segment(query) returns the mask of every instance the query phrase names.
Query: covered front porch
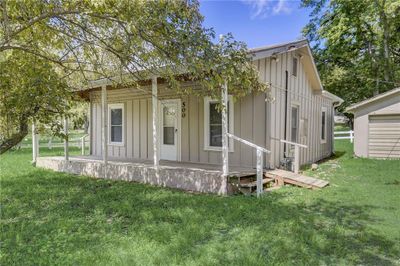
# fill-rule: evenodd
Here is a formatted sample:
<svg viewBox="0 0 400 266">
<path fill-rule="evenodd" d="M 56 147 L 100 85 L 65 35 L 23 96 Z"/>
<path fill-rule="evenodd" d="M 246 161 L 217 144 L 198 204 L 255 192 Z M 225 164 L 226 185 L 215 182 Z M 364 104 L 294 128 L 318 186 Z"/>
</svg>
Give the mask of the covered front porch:
<svg viewBox="0 0 400 266">
<path fill-rule="evenodd" d="M 223 175 L 221 165 L 205 164 L 160 160 L 159 165 L 155 167 L 153 160 L 131 159 L 125 159 L 109 157 L 108 163 L 104 165 L 103 158 L 95 156 L 70 156 L 68 160 L 61 156 L 54 157 L 37 157 L 36 166 L 56 171 L 107 179 L 130 181 L 150 184 L 160 186 L 205 193 L 213 193 L 223 195 L 231 193 L 233 189 L 228 181 L 231 176 L 237 176 L 256 175 L 256 170 L 251 168 L 237 167 L 233 166 L 229 168 L 229 172 L 227 176 Z"/>
<path fill-rule="evenodd" d="M 188 162 L 178 156 L 162 156 L 162 148 L 166 138 L 162 136 L 166 128 L 161 128 L 160 117 L 160 102 L 165 98 L 159 97 L 158 78 L 154 76 L 146 88 L 151 95 L 151 105 L 146 104 L 144 112 L 140 110 L 132 111 L 132 106 L 126 106 L 130 111 L 125 112 L 124 103 L 119 103 L 115 113 L 110 112 L 110 106 L 118 104 L 110 101 L 107 95 L 112 89 L 109 85 L 105 84 L 95 86 L 102 103 L 98 105 L 101 115 L 96 118 L 96 127 L 90 126 L 90 136 L 97 134 L 97 141 L 95 146 L 92 139 L 90 145 L 90 156 L 74 157 L 69 154 L 69 142 L 67 137 L 64 143 L 64 157 L 39 157 L 37 146 L 37 136 L 33 133 L 33 160 L 37 166 L 58 171 L 101 178 L 132 181 L 198 192 L 222 194 L 228 194 L 230 189 L 228 183 L 229 178 L 233 176 L 242 176 L 257 175 L 257 195 L 261 195 L 263 185 L 264 153 L 270 153 L 266 149 L 229 133 L 228 128 L 228 90 L 227 83 L 223 84 L 221 92 L 222 99 L 221 120 L 221 146 L 215 154 L 222 159 L 206 163 Z M 256 163 L 252 166 L 240 167 L 229 164 L 229 151 L 228 147 L 229 139 L 240 142 L 244 145 L 249 146 L 256 155 Z M 128 147 L 127 142 L 132 141 L 125 136 L 142 136 L 146 138 L 136 140 L 140 145 L 134 146 L 142 148 L 142 143 L 146 149 L 142 150 L 146 158 L 116 157 L 116 153 L 109 149 L 115 147 L 124 148 Z M 132 114 L 138 115 L 144 113 L 144 119 L 148 119 L 150 123 L 130 125 L 129 130 L 124 126 L 125 114 Z M 181 149 L 179 139 L 180 127 L 172 123 L 170 135 L 175 136 L 172 140 L 175 145 L 177 155 Z M 181 107 L 177 106 L 172 113 L 178 118 L 182 116 L 180 112 Z M 68 120 L 64 119 L 64 134 L 68 136 Z M 112 120 L 114 114 L 118 119 Z M 96 153 L 93 153 L 93 148 L 96 148 Z M 246 156 L 255 156 L 251 153 Z M 35 132 L 35 125 L 32 131 Z M 91 116 L 90 121 L 94 121 Z M 161 160 L 161 158 L 170 160 Z"/>
</svg>

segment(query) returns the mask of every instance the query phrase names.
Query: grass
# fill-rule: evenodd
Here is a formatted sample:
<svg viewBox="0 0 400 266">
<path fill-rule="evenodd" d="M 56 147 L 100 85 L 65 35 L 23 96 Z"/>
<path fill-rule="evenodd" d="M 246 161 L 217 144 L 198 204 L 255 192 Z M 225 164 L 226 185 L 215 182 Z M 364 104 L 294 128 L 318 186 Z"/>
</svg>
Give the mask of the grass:
<svg viewBox="0 0 400 266">
<path fill-rule="evenodd" d="M 335 124 L 334 129 L 334 131 L 349 131 L 351 130 L 349 126 L 346 124 Z"/>
<path fill-rule="evenodd" d="M 336 146 L 337 156 L 327 160 L 315 172 L 307 171 L 307 174 L 330 180 L 331 185 L 323 190 L 315 191 L 292 187 L 286 187 L 268 194 L 259 199 L 243 196 L 221 197 L 210 195 L 197 195 L 174 190 L 120 181 L 100 180 L 49 171 L 32 167 L 29 162 L 32 153 L 26 149 L 10 152 L 0 158 L 1 192 L 1 265 L 155 265 L 262 265 L 269 264 L 318 265 L 322 264 L 345 265 L 400 265 L 400 161 L 384 161 L 352 158 L 352 148 L 347 141 L 338 141 Z M 61 154 L 61 149 L 50 151 L 42 150 L 41 154 Z"/>
</svg>

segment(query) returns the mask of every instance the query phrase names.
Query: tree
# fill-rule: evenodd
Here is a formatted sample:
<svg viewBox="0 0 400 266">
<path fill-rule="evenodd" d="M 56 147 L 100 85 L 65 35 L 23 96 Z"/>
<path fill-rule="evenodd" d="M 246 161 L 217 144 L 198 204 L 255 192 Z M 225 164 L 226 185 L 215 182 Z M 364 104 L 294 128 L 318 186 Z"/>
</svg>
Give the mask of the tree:
<svg viewBox="0 0 400 266">
<path fill-rule="evenodd" d="M 338 0 L 302 0 L 302 6 L 312 8 L 310 21 L 302 31 L 314 45 L 313 50 L 316 55 L 316 60 L 323 84 L 326 89 L 342 97 L 346 101 L 341 107 L 342 111 L 346 106 L 398 86 L 400 86 L 400 52 L 400 2 L 396 0 L 366 0 L 360 1 Z"/>
<path fill-rule="evenodd" d="M 69 108 L 68 102 L 72 99 L 73 95 L 69 90 L 66 84 L 54 70 L 50 64 L 44 60 L 31 55 L 19 52 L 13 52 L 7 59 L 0 63 L 0 133 L 0 153 L 3 153 L 20 142 L 28 133 L 28 123 L 34 119 L 39 123 L 51 125 L 52 128 L 59 129 L 61 125 L 56 123 L 60 118 L 60 116 L 67 115 Z"/>
<path fill-rule="evenodd" d="M 165 79 L 169 86 L 183 93 L 189 92 L 179 86 L 182 78 L 198 81 L 205 87 L 202 93 L 220 97 L 220 87 L 224 80 L 228 80 L 230 87 L 230 93 L 238 97 L 253 90 L 265 90 L 266 86 L 258 81 L 258 75 L 249 58 L 245 44 L 235 41 L 230 34 L 218 44 L 213 44 L 214 30 L 202 27 L 203 18 L 199 12 L 199 3 L 195 1 L 130 1 L 126 0 L 92 1 L 74 0 L 70 1 L 44 0 L 29 1 L 3 0 L 1 4 L 0 51 L 0 59 L 12 64 L 12 58 L 8 55 L 18 52 L 40 59 L 40 63 L 51 64 L 53 73 L 57 73 L 70 90 L 81 88 L 93 79 L 106 78 L 114 82 L 116 86 L 131 86 L 142 90 L 137 81 L 156 75 Z M 37 114 L 25 113 L 29 119 L 38 119 Z M 50 96 L 57 87 L 48 86 Z"/>
</svg>

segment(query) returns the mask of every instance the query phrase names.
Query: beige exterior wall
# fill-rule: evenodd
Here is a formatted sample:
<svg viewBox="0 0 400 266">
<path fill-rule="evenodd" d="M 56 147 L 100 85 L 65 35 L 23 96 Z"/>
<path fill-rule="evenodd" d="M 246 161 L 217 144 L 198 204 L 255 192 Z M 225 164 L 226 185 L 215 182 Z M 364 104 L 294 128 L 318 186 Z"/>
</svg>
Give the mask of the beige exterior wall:
<svg viewBox="0 0 400 266">
<path fill-rule="evenodd" d="M 332 134 L 333 109 L 331 100 L 313 91 L 308 78 L 311 70 L 304 67 L 301 59 L 299 58 L 298 76 L 294 77 L 291 72 L 292 66 L 291 61 L 296 52 L 288 52 L 277 56 L 278 60 L 267 58 L 253 61 L 260 73 L 260 79 L 271 85 L 272 102 L 265 102 L 266 94 L 262 93 L 249 95 L 235 102 L 234 107 L 234 134 L 272 151 L 265 160 L 266 167 L 278 167 L 283 155 L 284 146 L 279 139 L 290 139 L 290 106 L 296 103 L 299 107 L 299 118 L 307 121 L 307 127 L 298 129 L 306 134 L 300 138 L 300 142 L 309 146 L 309 149 L 301 149 L 301 163 L 303 164 L 317 161 L 330 155 L 333 149 Z M 125 140 L 123 146 L 108 146 L 108 152 L 110 157 L 118 157 L 151 159 L 153 155 L 152 142 L 152 104 L 149 92 L 126 89 L 108 90 L 108 103 L 124 103 L 125 119 Z M 177 96 L 159 85 L 159 99 L 166 99 L 181 98 L 182 103 L 185 102 L 186 112 L 181 121 L 181 160 L 187 162 L 221 164 L 221 152 L 215 151 L 205 151 L 204 146 L 204 99 L 194 96 Z M 102 152 L 101 145 L 101 114 L 100 91 L 92 91 L 91 96 L 91 115 L 92 119 L 91 134 L 92 154 L 100 156 Z M 256 163 L 255 150 L 243 144 L 234 142 L 234 151 L 229 153 L 229 159 L 230 165 L 255 167 Z M 288 108 L 287 137 L 284 136 L 285 77 L 285 70 L 289 71 L 288 88 Z M 327 136 L 326 143 L 321 144 L 321 111 L 323 106 L 327 109 Z M 195 88 L 194 84 L 188 86 Z"/>
<path fill-rule="evenodd" d="M 277 55 L 276 59 L 270 58 L 261 59 L 254 62 L 260 72 L 260 78 L 265 82 L 271 84 L 271 92 L 273 101 L 267 103 L 267 113 L 269 114 L 267 118 L 267 149 L 271 150 L 271 155 L 268 156 L 268 164 L 273 167 L 278 167 L 280 162 L 284 156 L 284 144 L 279 141 L 285 138 L 284 134 L 285 120 L 284 116 L 285 112 L 285 71 L 288 71 L 288 109 L 287 132 L 286 140 L 290 140 L 290 109 L 293 103 L 299 107 L 300 120 L 307 120 L 305 128 L 300 127 L 300 131 L 299 142 L 308 146 L 308 149 L 301 149 L 300 156 L 300 160 L 301 164 L 311 163 L 329 156 L 333 150 L 333 109 L 331 100 L 312 90 L 308 76 L 312 74 L 312 69 L 308 68 L 304 65 L 303 60 L 298 57 L 298 72 L 297 76 L 292 76 L 292 58 L 298 55 L 296 51 Z M 321 118 L 322 107 L 325 107 L 327 111 L 327 138 L 325 143 L 321 143 Z M 307 134 L 300 134 L 303 132 Z"/>
<path fill-rule="evenodd" d="M 108 91 L 108 103 L 124 103 L 125 119 L 125 140 L 123 146 L 108 145 L 108 155 L 112 157 L 124 157 L 131 158 L 152 159 L 153 155 L 152 128 L 152 105 L 150 96 L 138 95 L 134 92 L 125 89 L 121 90 L 112 90 Z M 181 161 L 188 162 L 217 164 L 221 164 L 221 152 L 217 151 L 206 151 L 204 148 L 204 99 L 196 96 L 187 96 L 179 97 L 175 95 L 168 95 L 164 92 L 160 92 L 160 99 L 173 99 L 180 98 L 186 107 L 185 114 L 181 119 Z M 265 128 L 266 115 L 265 112 L 265 94 L 261 93 L 260 94 L 247 96 L 234 103 L 234 134 L 245 137 L 258 145 L 266 147 Z M 92 155 L 102 156 L 101 141 L 101 113 L 100 92 L 92 92 L 92 114 L 93 120 L 92 125 L 91 140 L 93 144 L 92 149 Z M 252 166 L 256 165 L 255 150 L 243 144 L 236 142 L 234 145 L 234 151 L 229 153 L 229 160 L 231 165 L 238 166 Z"/>
<path fill-rule="evenodd" d="M 377 115 L 400 114 L 400 92 L 396 95 L 392 95 L 367 104 L 361 107 L 354 111 L 354 152 L 356 156 L 363 157 L 368 157 L 369 130 L 369 115 Z"/>
</svg>

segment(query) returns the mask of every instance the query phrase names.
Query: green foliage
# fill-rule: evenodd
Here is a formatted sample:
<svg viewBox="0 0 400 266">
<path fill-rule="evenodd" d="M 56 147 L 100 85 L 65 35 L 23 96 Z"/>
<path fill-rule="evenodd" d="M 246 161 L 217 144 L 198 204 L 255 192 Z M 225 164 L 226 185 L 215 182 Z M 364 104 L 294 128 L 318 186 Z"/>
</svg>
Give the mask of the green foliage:
<svg viewBox="0 0 400 266">
<path fill-rule="evenodd" d="M 22 132 L 26 135 L 28 131 L 28 124 L 34 120 L 39 123 L 50 125 L 57 132 L 60 126 L 56 121 L 68 112 L 69 108 L 68 102 L 72 99 L 72 95 L 66 84 L 54 70 L 50 63 L 40 58 L 18 51 L 13 51 L 6 59 L 0 62 L 0 122 L 0 140 L 2 144 L 2 151 L 7 148 L 6 143 L 8 139 L 12 139 L 15 135 Z M 18 135 L 20 141 L 24 136 Z"/>
<path fill-rule="evenodd" d="M 394 265 L 398 262 L 400 250 L 398 218 L 400 214 L 399 195 L 399 162 L 394 160 L 357 159 L 352 157 L 352 147 L 347 140 L 336 142 L 337 156 L 321 164 L 318 170 L 307 173 L 330 181 L 330 186 L 319 191 L 293 187 L 286 187 L 264 195 L 261 199 L 243 196 L 221 197 L 213 195 L 195 194 L 123 181 L 101 180 L 49 171 L 32 167 L 29 163 L 31 151 L 27 149 L 5 154 L 0 161 L 2 219 L 0 239 L 2 244 L 0 261 L 1 265 L 161 265 L 366 265 Z M 50 151 L 41 148 L 41 155 L 62 155 L 62 149 Z M 79 154 L 79 149 L 74 149 L 71 154 Z"/>
<path fill-rule="evenodd" d="M 326 89 L 345 99 L 345 103 L 341 106 L 341 110 L 351 104 L 372 96 L 377 93 L 381 93 L 400 85 L 400 2 L 396 0 L 365 0 L 361 1 L 337 0 L 302 0 L 302 6 L 312 8 L 311 19 L 302 32 L 315 44 L 314 49 L 316 60 L 323 84 Z"/>
<path fill-rule="evenodd" d="M 231 35 L 226 36 L 218 45 L 212 42 L 215 35 L 214 31 L 203 27 L 203 18 L 199 11 L 199 4 L 197 0 L 189 1 L 180 0 L 174 1 L 121 1 L 117 0 L 99 1 L 83 1 L 79 0 L 65 1 L 52 0 L 46 1 L 35 0 L 29 1 L 8 0 L 0 2 L 0 10 L 2 14 L 0 32 L 0 60 L 12 65 L 14 59 L 6 56 L 11 52 L 24 53 L 38 64 L 52 65 L 52 73 L 57 73 L 59 79 L 72 89 L 80 89 L 88 85 L 91 81 L 102 78 L 114 82 L 114 86 L 128 86 L 144 90 L 137 82 L 155 75 L 165 79 L 171 88 L 181 93 L 191 93 L 181 86 L 182 79 L 199 82 L 204 88 L 195 92 L 204 95 L 220 97 L 220 87 L 227 80 L 232 95 L 239 98 L 253 90 L 264 91 L 268 88 L 258 80 L 258 74 L 247 53 L 246 47 L 243 43 L 235 41 Z M 59 92 L 48 91 L 48 96 L 62 104 L 56 109 L 63 109 L 64 105 L 58 96 L 65 91 Z M 50 122 L 51 115 L 40 112 L 36 115 L 44 122 Z M 58 91 L 57 83 L 55 87 L 49 83 L 47 87 Z M 20 101 L 33 96 L 26 93 Z M 32 118 L 30 113 L 25 113 L 26 118 Z M 24 72 L 14 75 L 21 78 Z M 25 105 L 21 102 L 17 106 Z M 19 94 L 25 93 L 22 89 Z M 33 97 L 42 97 L 38 94 Z M 17 83 L 17 79 L 12 82 Z"/>
</svg>

